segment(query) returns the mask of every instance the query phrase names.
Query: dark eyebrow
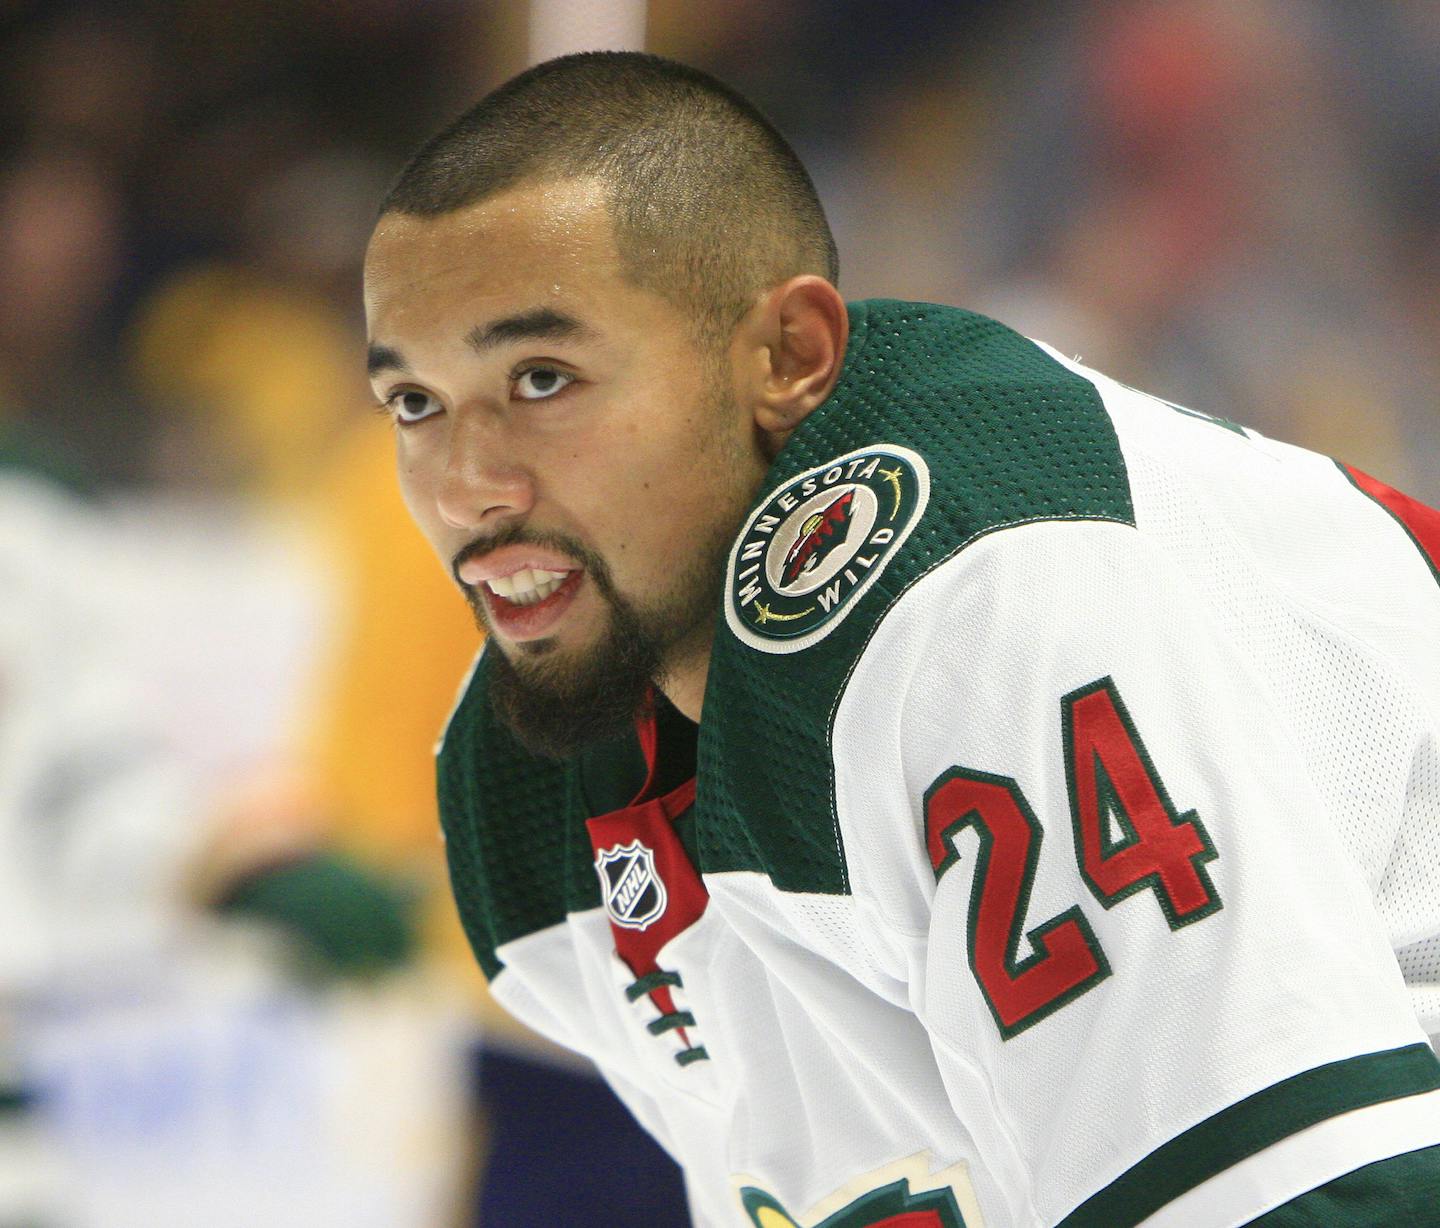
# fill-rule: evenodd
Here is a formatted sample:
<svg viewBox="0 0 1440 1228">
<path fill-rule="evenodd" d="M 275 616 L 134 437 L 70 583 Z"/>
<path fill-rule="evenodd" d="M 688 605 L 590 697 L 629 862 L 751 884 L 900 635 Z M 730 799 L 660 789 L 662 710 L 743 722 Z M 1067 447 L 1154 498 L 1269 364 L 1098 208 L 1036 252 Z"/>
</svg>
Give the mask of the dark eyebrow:
<svg viewBox="0 0 1440 1228">
<path fill-rule="evenodd" d="M 403 373 L 409 370 L 408 365 L 399 351 L 387 346 L 372 343 L 368 346 L 367 357 L 367 374 L 372 377 L 384 370 L 395 370 Z"/>
<path fill-rule="evenodd" d="M 466 334 L 465 341 L 472 349 L 482 352 L 505 344 L 523 340 L 582 340 L 594 337 L 594 330 L 568 314 L 544 307 L 502 318 L 483 326 L 478 325 Z M 367 373 L 372 377 L 385 370 L 394 370 L 403 373 L 410 371 L 407 363 L 400 351 L 388 346 L 370 343 L 367 354 Z"/>
<path fill-rule="evenodd" d="M 467 344 L 476 351 L 485 351 L 507 343 L 525 340 L 584 340 L 594 337 L 594 331 L 574 317 L 547 307 L 543 307 L 496 320 L 484 326 L 476 326 L 465 337 Z"/>
</svg>

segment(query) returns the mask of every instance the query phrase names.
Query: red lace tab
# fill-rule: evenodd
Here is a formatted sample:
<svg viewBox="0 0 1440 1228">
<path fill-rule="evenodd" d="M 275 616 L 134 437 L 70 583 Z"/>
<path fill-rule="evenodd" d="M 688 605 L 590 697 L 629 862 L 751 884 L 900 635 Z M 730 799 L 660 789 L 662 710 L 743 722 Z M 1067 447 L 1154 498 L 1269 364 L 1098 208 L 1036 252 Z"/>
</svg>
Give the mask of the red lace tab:
<svg viewBox="0 0 1440 1228">
<path fill-rule="evenodd" d="M 708 903 L 708 894 L 674 829 L 673 821 L 693 804 L 696 788 L 694 778 L 662 797 L 587 820 L 604 902 L 618 953 L 637 978 L 659 970 L 656 958 L 663 945 L 700 919 Z"/>
</svg>

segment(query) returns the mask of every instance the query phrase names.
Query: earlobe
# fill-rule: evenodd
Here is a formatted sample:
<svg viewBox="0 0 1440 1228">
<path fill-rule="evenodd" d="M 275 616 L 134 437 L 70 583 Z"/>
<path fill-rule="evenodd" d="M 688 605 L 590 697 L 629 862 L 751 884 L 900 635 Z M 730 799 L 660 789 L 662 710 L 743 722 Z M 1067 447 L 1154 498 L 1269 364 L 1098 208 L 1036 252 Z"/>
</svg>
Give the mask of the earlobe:
<svg viewBox="0 0 1440 1228">
<path fill-rule="evenodd" d="M 774 288 L 756 308 L 755 326 L 764 343 L 754 392 L 756 425 L 778 450 L 790 433 L 829 396 L 839 378 L 848 338 L 848 315 L 838 290 L 823 278 L 808 274 L 795 277 Z"/>
</svg>

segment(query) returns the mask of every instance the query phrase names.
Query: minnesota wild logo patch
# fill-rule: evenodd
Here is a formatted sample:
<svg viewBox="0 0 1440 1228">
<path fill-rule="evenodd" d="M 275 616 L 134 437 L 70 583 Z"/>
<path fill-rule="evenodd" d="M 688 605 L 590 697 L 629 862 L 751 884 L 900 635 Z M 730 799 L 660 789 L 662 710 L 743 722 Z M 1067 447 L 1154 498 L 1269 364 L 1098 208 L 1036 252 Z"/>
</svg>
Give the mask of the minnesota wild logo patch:
<svg viewBox="0 0 1440 1228">
<path fill-rule="evenodd" d="M 925 511 L 929 493 L 929 470 L 920 455 L 896 445 L 879 444 L 853 451 L 800 474 L 770 492 L 747 521 L 730 554 L 727 573 L 726 616 L 731 631 L 745 643 L 770 653 L 792 653 L 811 646 L 833 630 L 889 563 Z"/>
</svg>

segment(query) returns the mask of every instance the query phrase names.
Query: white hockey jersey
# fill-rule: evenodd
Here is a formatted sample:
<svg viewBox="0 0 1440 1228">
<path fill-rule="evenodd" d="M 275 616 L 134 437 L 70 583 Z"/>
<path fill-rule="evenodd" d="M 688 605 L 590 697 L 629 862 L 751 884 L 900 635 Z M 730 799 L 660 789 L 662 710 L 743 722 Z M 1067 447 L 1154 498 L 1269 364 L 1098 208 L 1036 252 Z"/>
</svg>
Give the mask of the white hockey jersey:
<svg viewBox="0 0 1440 1228">
<path fill-rule="evenodd" d="M 1428 1041 L 1440 1014 L 1440 516 L 1353 469 L 1130 390 L 978 316 L 948 308 L 877 301 L 855 305 L 843 379 L 783 450 L 733 548 L 695 758 L 679 717 L 664 707 L 630 738 L 558 763 L 530 757 L 491 716 L 482 654 L 440 748 L 440 797 L 455 892 L 471 941 L 499 999 L 529 1025 L 592 1058 L 635 1114 L 685 1168 L 696 1225 L 815 1228 L 1224 1228 L 1244 1224 L 1440 1224 L 1440 1065 Z"/>
</svg>

